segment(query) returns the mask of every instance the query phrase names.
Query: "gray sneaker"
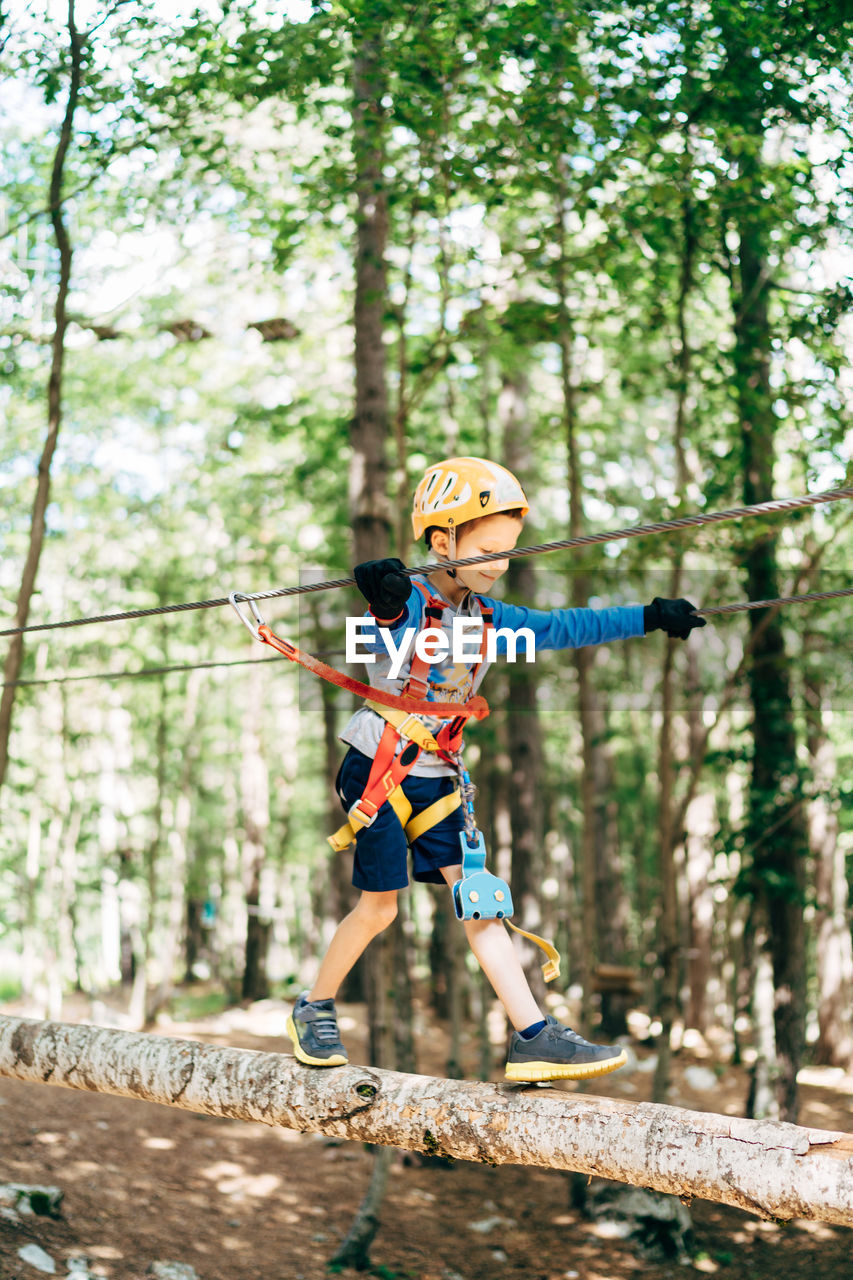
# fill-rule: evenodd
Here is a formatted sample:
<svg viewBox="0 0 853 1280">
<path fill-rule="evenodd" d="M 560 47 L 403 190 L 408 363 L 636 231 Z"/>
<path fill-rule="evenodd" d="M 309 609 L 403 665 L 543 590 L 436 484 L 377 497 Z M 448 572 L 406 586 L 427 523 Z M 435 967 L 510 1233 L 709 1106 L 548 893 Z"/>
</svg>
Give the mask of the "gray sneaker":
<svg viewBox="0 0 853 1280">
<path fill-rule="evenodd" d="M 347 1052 L 340 1039 L 334 999 L 308 1002 L 302 993 L 287 1021 L 287 1031 L 293 1043 L 295 1057 L 305 1065 L 328 1067 L 347 1064 L 348 1060 Z"/>
<path fill-rule="evenodd" d="M 617 1045 L 609 1046 L 590 1043 L 575 1032 L 564 1026 L 554 1016 L 547 1016 L 545 1027 L 533 1038 L 525 1040 L 516 1032 L 512 1035 L 505 1073 L 506 1080 L 521 1082 L 534 1082 L 558 1079 L 585 1079 L 606 1074 L 624 1065 L 628 1059 L 623 1048 Z"/>
</svg>

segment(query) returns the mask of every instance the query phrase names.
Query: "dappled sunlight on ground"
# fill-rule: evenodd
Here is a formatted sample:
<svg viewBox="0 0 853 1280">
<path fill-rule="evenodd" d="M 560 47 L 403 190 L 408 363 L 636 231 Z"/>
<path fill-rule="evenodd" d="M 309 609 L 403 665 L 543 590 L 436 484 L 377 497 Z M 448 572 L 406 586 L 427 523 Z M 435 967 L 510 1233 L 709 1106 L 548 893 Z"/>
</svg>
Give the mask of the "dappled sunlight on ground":
<svg viewBox="0 0 853 1280">
<path fill-rule="evenodd" d="M 797 1078 L 799 1084 L 830 1090 L 834 1093 L 853 1095 L 853 1072 L 846 1072 L 843 1068 L 824 1066 L 811 1066 L 800 1069 Z"/>
</svg>

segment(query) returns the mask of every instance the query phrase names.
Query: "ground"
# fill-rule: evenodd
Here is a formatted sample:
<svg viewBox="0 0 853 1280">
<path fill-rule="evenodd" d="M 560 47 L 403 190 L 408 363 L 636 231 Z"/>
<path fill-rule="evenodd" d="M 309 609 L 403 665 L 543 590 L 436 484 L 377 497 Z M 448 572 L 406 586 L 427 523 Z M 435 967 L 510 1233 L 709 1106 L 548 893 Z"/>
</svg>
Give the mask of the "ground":
<svg viewBox="0 0 853 1280">
<path fill-rule="evenodd" d="M 346 1232 L 368 1183 L 372 1155 L 363 1145 L 192 1114 L 151 1104 L 0 1079 L 0 1183 L 53 1184 L 65 1192 L 61 1219 L 29 1215 L 16 1223 L 0 1216 L 0 1280 L 37 1277 L 40 1273 L 17 1256 L 21 1246 L 35 1242 L 57 1261 L 57 1276 L 66 1276 L 68 1256 L 87 1255 L 90 1275 L 113 1280 L 142 1280 L 152 1262 L 171 1260 L 191 1265 L 200 1280 L 328 1280 L 327 1261 Z M 698 1273 L 717 1274 L 721 1280 L 844 1280 L 851 1275 L 851 1230 L 806 1222 L 768 1224 L 746 1213 L 702 1201 L 690 1204 L 695 1236 L 692 1263 L 651 1261 L 571 1207 L 571 1175 L 509 1167 L 422 1164 L 398 1154 L 371 1254 L 375 1274 L 389 1280 L 498 1280 L 518 1276 L 530 1280 L 659 1280 Z M 289 1041 L 277 1041 L 288 1005 L 271 1001 L 212 1017 L 162 1026 L 157 1031 L 246 1048 L 290 1050 Z M 697 1058 L 682 1051 L 676 1062 L 673 1103 L 693 1109 L 742 1114 L 747 1081 L 742 1070 L 717 1067 L 717 1086 L 698 1090 L 690 1085 Z M 853 1076 L 812 1070 L 803 1085 L 800 1124 L 850 1131 Z M 586 1093 L 644 1100 L 650 1096 L 651 1072 L 639 1069 L 595 1081 Z M 352 1061 L 364 1061 L 363 1009 L 349 1005 L 344 1012 Z M 442 1067 L 423 1056 L 418 1068 L 439 1073 Z M 24 1012 L 8 1005 L 1 1012 Z"/>
</svg>

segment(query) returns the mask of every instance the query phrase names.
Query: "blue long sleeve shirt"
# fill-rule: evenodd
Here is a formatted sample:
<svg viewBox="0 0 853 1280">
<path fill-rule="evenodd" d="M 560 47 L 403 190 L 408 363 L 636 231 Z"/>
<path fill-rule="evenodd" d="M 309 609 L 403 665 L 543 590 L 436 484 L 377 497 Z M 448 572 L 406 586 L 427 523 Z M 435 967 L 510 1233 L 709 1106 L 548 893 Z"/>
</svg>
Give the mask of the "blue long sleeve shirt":
<svg viewBox="0 0 853 1280">
<path fill-rule="evenodd" d="M 546 650 L 577 648 L 644 635 L 643 606 L 635 605 L 598 609 L 585 608 L 536 610 L 468 593 L 457 607 L 450 602 L 424 578 L 416 578 L 445 605 L 440 619 L 431 624 L 447 634 L 448 655 L 429 666 L 427 701 L 465 702 L 477 691 L 490 663 L 487 659 L 478 666 L 476 658 L 455 662 L 452 649 L 454 619 L 482 619 L 481 602 L 493 611 L 496 657 L 505 657 L 515 649 L 515 661 L 525 661 L 526 646 L 522 633 L 514 647 L 510 634 L 527 629 L 532 635 L 533 654 Z M 395 658 L 386 644 L 378 623 L 361 638 L 359 647 L 366 656 L 367 681 L 376 688 L 400 695 L 408 679 L 415 638 L 424 625 L 425 599 L 414 585 L 402 615 L 388 630 L 393 644 L 399 650 L 407 629 L 413 629 L 406 652 Z M 376 713 L 363 706 L 354 714 L 339 736 L 346 743 L 373 758 L 386 722 Z M 453 773 L 451 766 L 424 751 L 412 771 L 415 775 L 434 777 Z M 467 641 L 468 650 L 477 651 L 476 629 L 473 625 Z M 434 733 L 443 721 L 421 717 Z M 373 620 L 368 610 L 364 618 Z"/>
</svg>

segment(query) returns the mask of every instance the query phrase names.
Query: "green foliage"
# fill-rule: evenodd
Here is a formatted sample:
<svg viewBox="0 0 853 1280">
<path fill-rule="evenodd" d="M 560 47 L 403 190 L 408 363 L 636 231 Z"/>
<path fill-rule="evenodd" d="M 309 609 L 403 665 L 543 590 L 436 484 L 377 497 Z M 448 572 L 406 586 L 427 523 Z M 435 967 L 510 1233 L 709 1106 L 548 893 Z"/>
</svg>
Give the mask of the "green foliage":
<svg viewBox="0 0 853 1280">
<path fill-rule="evenodd" d="M 849 129 L 849 21 L 843 6 L 681 2 L 631 6 L 347 3 L 316 5 L 305 22 L 247 3 L 167 21 L 133 5 L 92 36 L 65 198 L 76 254 L 63 421 L 34 621 L 206 598 L 348 573 L 353 250 L 358 158 L 353 152 L 354 72 L 366 40 L 382 46 L 382 97 L 371 126 L 385 153 L 378 182 L 389 203 L 387 350 L 396 442 L 388 499 L 409 491 L 429 459 L 451 452 L 498 453 L 505 381 L 526 378 L 535 493 L 529 532 L 535 542 L 568 536 L 567 431 L 574 430 L 585 526 L 597 530 L 741 501 L 740 406 L 750 375 L 735 353 L 745 222 L 764 248 L 778 492 L 827 487 L 848 475 L 850 286 L 833 274 L 833 253 L 850 220 L 843 165 Z M 171 868 L 180 864 L 189 895 L 219 904 L 210 944 L 215 977 L 230 982 L 239 962 L 249 808 L 243 769 L 248 729 L 256 730 L 269 784 L 264 894 L 275 928 L 272 978 L 294 982 L 319 942 L 312 915 L 329 878 L 323 710 L 316 684 L 284 664 L 120 679 L 109 674 L 260 656 L 227 609 L 31 637 L 23 677 L 86 676 L 86 681 L 21 687 L 0 844 L 0 947 L 35 954 L 89 991 L 108 982 L 99 912 L 112 881 L 138 908 L 153 952 L 167 935 Z M 6 44 L 2 66 L 20 101 L 4 124 L 7 291 L 0 318 L 4 429 L 0 436 L 0 591 L 10 614 L 25 554 L 34 467 L 43 438 L 49 304 L 57 266 L 45 218 L 50 163 L 67 85 L 67 39 L 53 22 Z M 784 527 L 776 553 L 784 587 L 849 581 L 850 524 L 837 507 L 818 515 L 633 542 L 537 566 L 537 607 L 563 607 L 582 568 L 600 605 L 666 595 L 674 560 L 685 559 L 685 593 L 702 604 L 743 598 L 742 564 L 759 538 Z M 736 673 L 747 627 L 731 619 L 703 632 L 698 675 L 678 650 L 677 798 L 691 777 L 691 734 L 719 716 L 700 784 L 713 803 L 712 883 L 722 899 L 755 892 L 757 874 L 778 898 L 800 894 L 788 875 L 751 862 L 756 837 L 744 814 L 752 746 L 747 689 Z M 657 746 L 662 650 L 649 641 L 601 650 L 594 673 L 606 720 L 634 958 L 645 962 L 659 900 Z M 582 802 L 576 693 L 565 653 L 540 660 L 548 837 L 567 846 L 559 887 L 563 918 L 576 895 Z M 843 608 L 784 614 L 785 645 L 795 654 L 806 626 L 821 640 L 809 658 L 829 708 L 846 706 L 850 672 Z M 334 593 L 315 605 L 275 600 L 264 608 L 277 628 L 310 647 L 340 648 L 344 614 L 362 607 L 355 594 Z M 853 850 L 850 723 L 839 710 L 825 726 L 836 757 L 840 834 Z M 493 719 L 471 732 L 485 765 L 502 750 L 501 697 Z M 283 315 L 298 333 L 268 344 L 249 325 Z M 190 317 L 212 336 L 181 342 L 169 327 Z M 797 740 L 806 743 L 806 694 L 794 689 Z M 182 864 L 175 846 L 176 813 L 189 797 Z M 808 803 L 811 760 L 801 758 L 801 794 Z M 121 335 L 98 342 L 91 324 L 105 322 Z M 351 707 L 343 696 L 335 705 L 339 728 Z M 767 796 L 767 825 L 783 816 Z"/>
</svg>

